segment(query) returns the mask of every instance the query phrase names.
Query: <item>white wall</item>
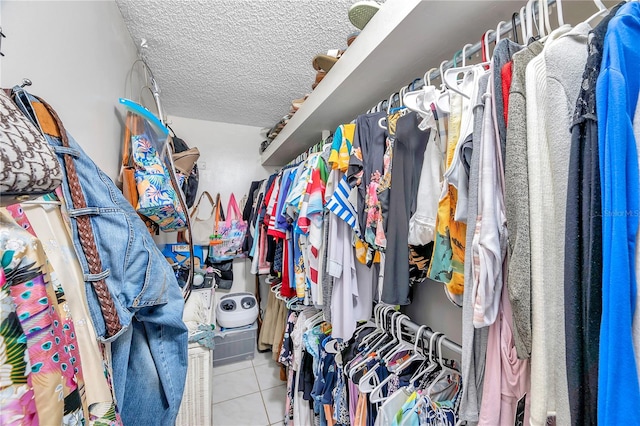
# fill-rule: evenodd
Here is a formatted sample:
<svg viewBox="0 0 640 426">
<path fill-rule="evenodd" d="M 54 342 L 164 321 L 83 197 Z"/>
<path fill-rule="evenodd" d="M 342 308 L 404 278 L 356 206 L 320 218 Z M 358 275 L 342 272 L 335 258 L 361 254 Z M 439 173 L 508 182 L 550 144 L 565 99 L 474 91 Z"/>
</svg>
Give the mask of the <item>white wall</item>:
<svg viewBox="0 0 640 426">
<path fill-rule="evenodd" d="M 225 211 L 230 194 L 234 192 L 239 204 L 241 199 L 248 191 L 252 181 L 267 178 L 273 169 L 262 167 L 260 160 L 259 149 L 260 144 L 264 139 L 259 133 L 261 128 L 257 127 L 224 123 L 169 116 L 168 121 L 178 137 L 182 138 L 191 147 L 198 147 L 201 155 L 198 164 L 200 176 L 199 187 L 199 192 L 206 190 L 214 197 L 219 191 Z M 217 298 L 228 293 L 248 291 L 253 293 L 255 289 L 255 276 L 250 273 L 250 264 L 248 260 L 238 258 L 234 263 L 234 281 L 232 289 L 228 292 L 224 291 L 218 291 Z M 202 205 L 208 206 L 201 213 L 203 220 L 209 216 L 208 203 L 203 201 Z"/>
<path fill-rule="evenodd" d="M 5 55 L 1 60 L 1 86 L 7 88 L 19 84 L 25 76 L 34 82 L 28 91 L 43 98 L 56 109 L 67 129 L 93 160 L 112 178 L 116 178 L 119 171 L 120 150 L 123 128 L 122 109 L 117 106 L 118 98 L 125 96 L 125 82 L 130 69 L 137 56 L 137 50 L 128 32 L 115 1 L 13 1 L 2 0 L 0 4 L 2 20 L 2 29 L 7 38 L 2 41 L 2 50 Z"/>
</svg>

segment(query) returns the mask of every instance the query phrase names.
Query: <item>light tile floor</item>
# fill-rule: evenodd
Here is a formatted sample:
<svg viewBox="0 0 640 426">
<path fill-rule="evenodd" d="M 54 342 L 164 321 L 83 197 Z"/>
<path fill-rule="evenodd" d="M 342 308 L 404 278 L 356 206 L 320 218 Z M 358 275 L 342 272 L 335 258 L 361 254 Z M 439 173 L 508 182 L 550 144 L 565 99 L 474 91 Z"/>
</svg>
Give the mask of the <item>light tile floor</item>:
<svg viewBox="0 0 640 426">
<path fill-rule="evenodd" d="M 254 359 L 224 366 L 213 368 L 214 381 L 213 402 L 213 426 L 259 426 L 282 425 L 283 421 L 286 395 L 286 383 L 279 380 L 280 365 L 273 361 L 271 352 L 260 353 L 256 352 Z"/>
</svg>

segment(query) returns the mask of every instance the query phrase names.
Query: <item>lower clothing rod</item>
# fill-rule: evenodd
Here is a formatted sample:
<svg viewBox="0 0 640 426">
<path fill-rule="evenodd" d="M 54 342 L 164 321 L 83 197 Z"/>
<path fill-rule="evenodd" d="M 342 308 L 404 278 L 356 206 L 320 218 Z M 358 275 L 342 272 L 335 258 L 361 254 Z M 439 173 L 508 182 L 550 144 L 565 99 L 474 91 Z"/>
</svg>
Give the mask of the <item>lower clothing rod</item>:
<svg viewBox="0 0 640 426">
<path fill-rule="evenodd" d="M 442 338 L 442 346 L 462 356 L 462 347 L 457 343 L 451 340 L 445 336 L 445 337 L 437 338 L 439 339 L 434 342 L 438 342 Z M 418 324 L 410 320 L 402 320 L 402 325 L 412 332 L 417 333 L 421 326 Z M 431 331 L 430 329 L 425 329 L 423 326 L 421 334 L 426 338 L 430 339 L 436 332 Z"/>
</svg>

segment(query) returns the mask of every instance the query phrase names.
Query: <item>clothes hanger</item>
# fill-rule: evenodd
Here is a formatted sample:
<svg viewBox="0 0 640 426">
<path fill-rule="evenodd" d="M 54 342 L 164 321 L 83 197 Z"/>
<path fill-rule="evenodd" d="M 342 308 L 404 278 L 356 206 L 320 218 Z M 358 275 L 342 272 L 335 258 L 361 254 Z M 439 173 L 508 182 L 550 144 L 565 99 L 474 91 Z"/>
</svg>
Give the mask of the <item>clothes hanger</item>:
<svg viewBox="0 0 640 426">
<path fill-rule="evenodd" d="M 410 320 L 408 316 L 397 311 L 397 316 L 392 318 L 391 329 L 390 335 L 392 336 L 392 340 L 388 342 L 381 347 L 376 351 L 378 357 L 382 360 L 385 356 L 387 354 L 399 343 L 400 339 L 398 335 L 398 329 L 401 325 L 398 322 L 402 319 Z"/>
<path fill-rule="evenodd" d="M 515 43 L 519 44 L 519 41 L 517 27 L 517 18 L 519 17 L 519 13 L 518 12 L 514 12 L 511 19 L 512 25 L 512 36 Z"/>
<path fill-rule="evenodd" d="M 488 55 L 488 40 L 490 32 L 495 32 L 490 29 L 482 36 L 483 46 L 483 58 L 489 56 L 489 60 L 479 64 L 447 69 L 442 76 L 442 80 L 446 87 L 468 99 L 470 99 L 470 95 L 459 89 L 458 76 L 459 74 L 468 72 L 480 66 L 489 66 L 491 62 L 490 55 Z"/>
<path fill-rule="evenodd" d="M 440 87 L 440 93 L 439 93 L 435 103 L 439 114 L 441 113 L 445 115 L 450 114 L 450 101 L 449 92 L 445 83 L 444 82 L 444 66 L 448 61 L 443 61 L 440 65 L 439 70 L 442 83 Z"/>
<path fill-rule="evenodd" d="M 282 285 L 282 283 L 278 283 L 280 284 L 276 284 L 269 289 L 276 294 L 279 294 L 279 290 L 281 289 Z"/>
<path fill-rule="evenodd" d="M 384 315 L 385 311 L 393 308 L 390 306 L 377 304 L 376 306 L 381 306 L 381 308 L 379 309 L 375 318 L 376 330 L 367 336 L 363 338 L 362 342 L 359 344 L 359 348 L 363 348 L 368 346 L 370 342 L 372 342 L 377 339 L 380 334 L 384 333 L 384 330 L 381 325 L 382 321 L 382 315 Z"/>
<path fill-rule="evenodd" d="M 379 379 L 376 371 L 382 365 L 384 357 L 383 354 L 399 341 L 399 337 L 397 331 L 398 320 L 409 319 L 409 317 L 404 314 L 399 314 L 398 319 L 392 322 L 391 327 L 391 334 L 394 338 L 392 340 L 384 345 L 378 350 L 376 351 L 375 358 L 381 361 L 374 365 L 373 365 L 371 369 L 360 378 L 358 385 L 359 390 L 363 393 L 371 393 L 375 387 L 379 384 Z"/>
<path fill-rule="evenodd" d="M 462 67 L 465 67 L 466 65 L 466 61 L 467 57 L 466 52 L 467 48 L 474 46 L 470 43 L 469 43 L 462 47 Z"/>
<path fill-rule="evenodd" d="M 483 44 L 483 57 L 486 53 L 486 59 L 482 59 L 490 63 L 492 59 L 492 56 L 490 48 L 490 41 L 489 41 L 492 33 L 496 33 L 493 29 L 489 29 L 484 33 Z"/>
<path fill-rule="evenodd" d="M 590 23 L 596 18 L 605 16 L 610 12 L 602 2 L 601 0 L 593 0 L 594 3 L 598 9 L 598 12 L 597 12 L 586 20 L 583 22 L 588 23 Z"/>
<path fill-rule="evenodd" d="M 399 311 L 392 310 L 389 326 L 392 332 L 390 332 L 386 329 L 387 323 L 386 318 L 383 324 L 385 328 L 384 332 L 381 338 L 376 341 L 370 346 L 369 353 L 378 352 L 384 348 L 386 349 L 389 342 L 387 339 L 390 336 L 393 342 L 395 338 L 394 334 L 395 328 L 394 326 L 397 316 L 402 315 Z"/>
<path fill-rule="evenodd" d="M 497 26 L 496 30 L 495 31 L 495 45 L 497 46 L 501 38 L 501 27 L 506 24 L 506 21 L 500 21 Z"/>
<path fill-rule="evenodd" d="M 393 103 L 393 98 L 399 93 L 397 92 L 396 92 L 392 94 L 391 95 L 388 100 L 387 109 L 387 114 L 391 114 L 390 113 Z"/>
<path fill-rule="evenodd" d="M 533 2 L 537 0 L 528 0 L 526 6 L 526 21 L 527 27 L 526 40 L 530 41 L 531 40 L 533 39 L 533 9 L 532 11 L 533 6 Z"/>
<path fill-rule="evenodd" d="M 432 72 L 437 71 L 438 71 L 438 68 L 430 68 L 425 74 L 423 78 L 423 80 L 425 83 L 425 87 L 430 86 L 432 86 L 431 80 L 431 76 Z"/>
<path fill-rule="evenodd" d="M 539 28 L 540 37 L 542 38 L 551 33 L 550 21 L 549 17 L 548 2 L 547 0 L 538 0 L 538 6 Z"/>
<path fill-rule="evenodd" d="M 418 344 L 422 339 L 422 331 L 429 328 L 425 325 L 421 325 L 416 333 L 415 339 L 415 343 L 412 345 L 403 340 L 404 345 L 408 344 L 409 349 L 413 350 L 412 355 L 406 360 L 397 366 L 395 370 L 376 387 L 372 391 L 369 398 L 370 402 L 375 403 L 379 403 L 385 401 L 391 395 L 383 395 L 382 391 L 385 385 L 392 379 L 394 375 L 396 376 L 412 364 L 415 360 L 426 360 L 426 358 L 418 348 Z M 390 364 L 387 360 L 386 365 Z"/>
<path fill-rule="evenodd" d="M 367 345 L 369 341 L 373 339 L 372 335 L 376 335 L 380 333 L 381 327 L 380 323 L 381 321 L 381 311 L 389 307 L 381 304 L 376 304 L 374 311 L 374 324 L 376 328 L 373 332 L 363 338 L 359 345 L 359 349 Z"/>
<path fill-rule="evenodd" d="M 395 355 L 396 355 L 403 351 L 407 351 L 413 348 L 413 344 L 403 339 L 402 334 L 402 322 L 406 320 L 408 321 L 409 317 L 403 314 L 398 320 L 396 328 L 396 333 L 397 345 L 388 352 L 382 359 L 386 363 L 384 364 L 389 364 Z"/>
<path fill-rule="evenodd" d="M 412 390 L 417 390 L 416 384 L 420 378 L 434 371 L 437 367 L 437 363 L 434 357 L 435 339 L 444 334 L 440 332 L 433 332 L 433 333 L 429 340 L 429 349 L 428 362 L 427 367 L 417 372 L 413 375 L 409 381 L 409 388 Z"/>
<path fill-rule="evenodd" d="M 444 75 L 443 80 L 449 89 L 459 94 L 468 99 L 470 99 L 470 95 L 461 91 L 458 87 L 458 83 L 457 76 L 462 73 L 465 73 L 474 69 L 480 66 L 485 66 L 491 64 L 488 62 L 483 62 L 483 63 L 457 68 L 451 68 L 445 71 Z"/>
<path fill-rule="evenodd" d="M 557 15 L 558 27 L 560 27 L 564 25 L 563 9 L 562 4 L 562 0 L 556 0 L 556 11 Z"/>
<path fill-rule="evenodd" d="M 443 379 L 448 375 L 454 375 L 459 378 L 460 372 L 446 365 L 442 357 L 442 342 L 446 337 L 443 333 L 437 342 L 438 346 L 438 363 L 441 369 L 440 374 L 433 381 L 427 390 L 426 394 L 430 395 L 435 385 Z"/>
<path fill-rule="evenodd" d="M 525 45 L 528 43 L 527 30 L 527 22 L 526 9 L 526 5 L 522 7 L 521 8 L 519 12 L 521 34 L 523 39 L 523 43 L 521 44 Z"/>
<path fill-rule="evenodd" d="M 376 325 L 374 321 L 373 323 L 370 319 L 358 325 L 354 331 L 354 335 L 356 335 L 362 330 L 365 328 L 369 328 L 377 326 Z M 377 303 L 374 307 L 374 316 L 377 311 L 377 310 L 380 305 L 378 304 Z"/>
<path fill-rule="evenodd" d="M 447 337 L 441 332 L 437 341 L 438 349 L 438 358 L 437 363 L 441 370 L 437 377 L 433 380 L 425 392 L 422 393 L 415 405 L 411 410 L 410 413 L 412 413 L 419 409 L 421 401 L 426 399 L 428 403 L 436 403 L 430 398 L 434 387 L 449 375 L 455 375 L 457 379 L 456 382 L 459 382 L 460 376 L 460 372 L 448 366 L 442 357 L 442 343 Z M 400 426 L 411 424 L 411 415 L 404 415 Z M 437 403 L 432 406 L 436 412 L 440 409 Z"/>
<path fill-rule="evenodd" d="M 387 338 L 389 335 L 387 331 L 383 328 L 383 332 L 381 336 L 379 336 L 377 340 L 373 342 L 367 347 L 362 351 L 363 358 L 358 364 L 350 366 L 349 377 L 353 379 L 353 376 L 360 370 L 366 366 L 366 365 L 375 354 L 376 350 L 385 343 Z M 401 314 L 391 307 L 393 309 L 392 318 L 392 322 L 397 315 Z M 384 322 L 383 327 L 386 327 L 386 313 L 389 310 L 384 310 L 385 317 L 383 320 Z"/>
</svg>

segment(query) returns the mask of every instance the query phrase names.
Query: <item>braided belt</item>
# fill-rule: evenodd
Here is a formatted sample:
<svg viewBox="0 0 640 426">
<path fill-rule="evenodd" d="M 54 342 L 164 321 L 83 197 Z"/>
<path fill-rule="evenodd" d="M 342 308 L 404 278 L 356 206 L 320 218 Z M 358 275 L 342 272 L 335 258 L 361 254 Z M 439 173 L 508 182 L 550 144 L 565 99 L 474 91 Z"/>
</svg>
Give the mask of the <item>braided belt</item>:
<svg viewBox="0 0 640 426">
<path fill-rule="evenodd" d="M 102 265 L 89 216 L 82 215 L 76 217 L 79 239 L 91 274 L 99 275 L 102 271 Z M 106 325 L 106 337 L 110 337 L 118 333 L 122 329 L 115 305 L 104 278 L 100 278 L 92 284 L 97 296 L 104 321 Z M 64 163 L 67 174 L 69 187 L 74 210 L 88 207 L 77 173 L 73 157 L 68 154 L 64 154 Z M 58 128 L 63 146 L 69 147 L 68 137 L 64 127 L 58 115 L 50 105 L 40 98 L 36 97 L 45 107 L 54 120 Z"/>
</svg>

